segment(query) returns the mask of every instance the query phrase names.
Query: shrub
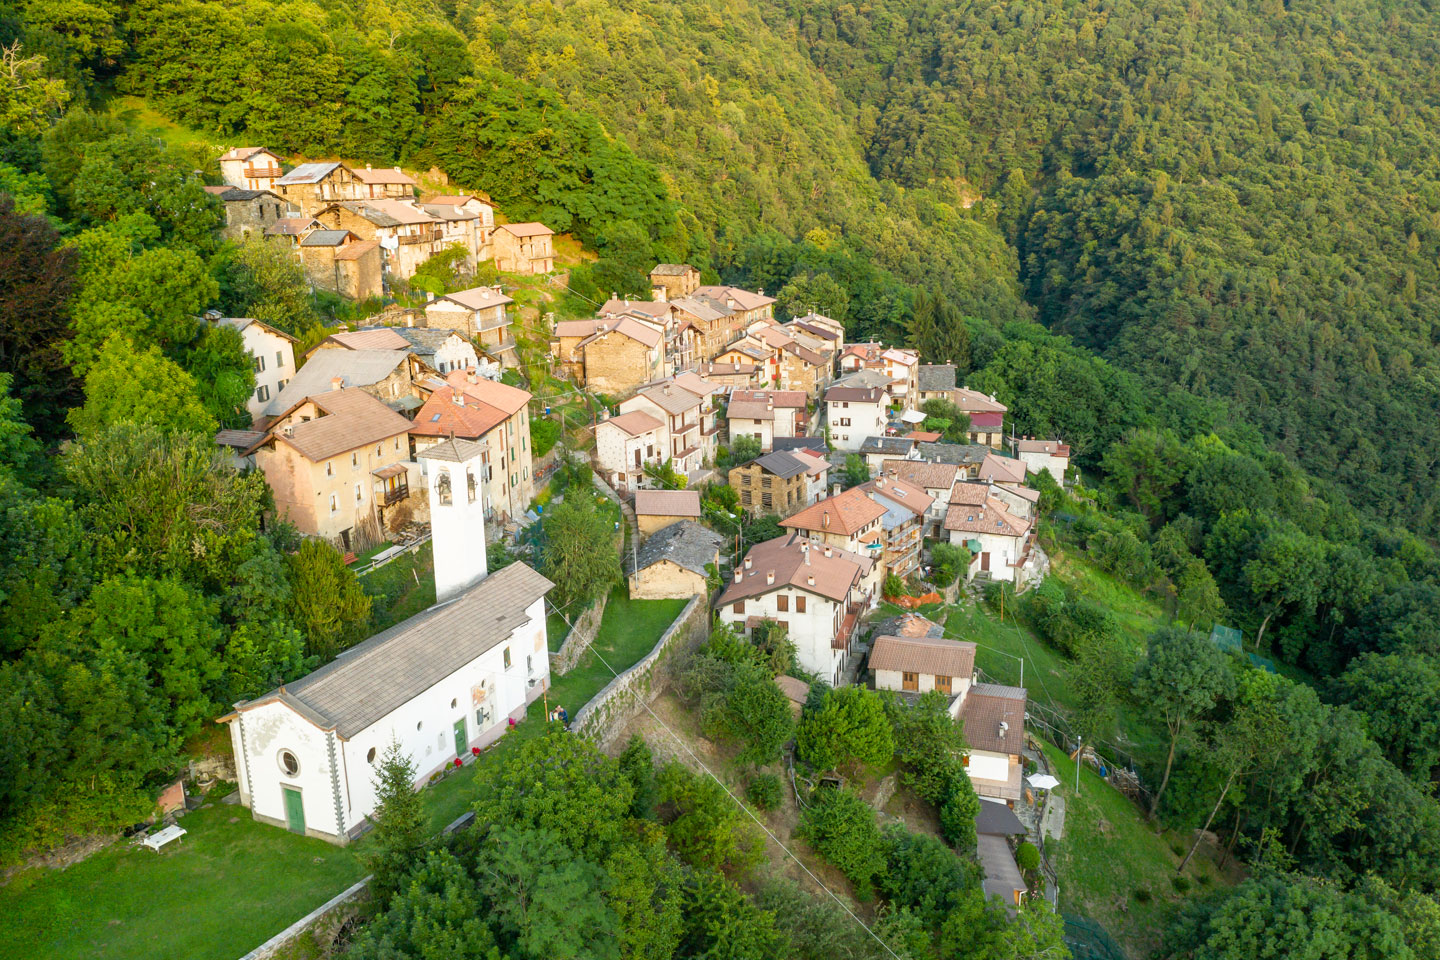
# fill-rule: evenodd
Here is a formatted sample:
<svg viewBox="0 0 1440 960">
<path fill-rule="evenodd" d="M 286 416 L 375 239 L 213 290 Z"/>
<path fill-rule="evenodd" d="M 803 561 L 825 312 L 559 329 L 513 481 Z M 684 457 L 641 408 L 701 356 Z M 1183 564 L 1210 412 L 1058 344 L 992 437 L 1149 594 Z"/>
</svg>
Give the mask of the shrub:
<svg viewBox="0 0 1440 960">
<path fill-rule="evenodd" d="M 950 586 L 967 571 L 971 560 L 970 551 L 965 547 L 943 542 L 935 544 L 931 550 L 931 559 L 933 567 L 932 580 L 936 586 L 943 589 Z"/>
<path fill-rule="evenodd" d="M 1177 892 L 1182 893 L 1189 891 L 1192 885 L 1191 881 L 1188 877 L 1181 875 L 1177 875 L 1171 878 L 1172 885 Z"/>
<path fill-rule="evenodd" d="M 694 866 L 747 872 L 764 857 L 763 844 L 747 816 L 732 803 L 722 787 L 708 776 L 696 775 L 682 765 L 673 762 L 663 767 L 657 778 L 661 820 L 666 824 L 667 837 L 680 859 Z"/>
<path fill-rule="evenodd" d="M 803 836 L 821 856 L 840 870 L 853 883 L 857 898 L 868 900 L 873 894 L 873 878 L 885 869 L 885 858 L 873 811 L 857 794 L 845 788 L 819 790 L 812 797 L 811 805 L 804 811 L 800 829 Z"/>
<path fill-rule="evenodd" d="M 883 594 L 887 597 L 899 597 L 908 595 L 904 583 L 899 576 L 891 573 L 885 577 L 883 587 Z"/>
<path fill-rule="evenodd" d="M 1039 870 L 1041 863 L 1040 850 L 1033 844 L 1027 841 L 1019 844 L 1016 850 L 1016 862 L 1020 869 L 1027 873 L 1033 873 Z"/>
<path fill-rule="evenodd" d="M 782 748 L 792 735 L 794 726 L 788 700 L 765 669 L 746 663 L 733 665 L 728 687 L 702 699 L 701 727 L 706 736 L 739 744 L 741 748 L 735 760 L 740 764 L 762 765 L 778 758 Z"/>
<path fill-rule="evenodd" d="M 1152 898 L 1151 892 L 1145 888 L 1136 888 L 1133 892 L 1133 897 L 1136 902 L 1144 904 L 1150 902 Z"/>
<path fill-rule="evenodd" d="M 825 690 L 817 709 L 807 709 L 798 727 L 796 747 L 800 759 L 817 769 L 825 770 L 847 763 L 874 765 L 888 761 L 894 755 L 894 740 L 891 725 L 879 695 L 861 686 Z"/>
<path fill-rule="evenodd" d="M 929 835 L 911 833 L 901 824 L 892 824 L 883 831 L 882 841 L 887 868 L 876 877 L 877 888 L 893 909 L 912 909 L 928 927 L 937 927 L 951 908 L 953 899 L 976 880 L 978 874 L 972 862 L 959 857 L 939 839 Z"/>
<path fill-rule="evenodd" d="M 782 782 L 779 776 L 767 773 L 757 775 L 751 778 L 747 785 L 747 796 L 753 804 L 762 810 L 769 811 L 779 806 L 783 798 L 783 789 Z"/>
<path fill-rule="evenodd" d="M 979 800 L 967 775 L 962 768 L 951 772 L 945 801 L 940 809 L 940 824 L 942 833 L 947 841 L 957 849 L 968 851 L 976 845 L 975 819 L 979 812 Z"/>
<path fill-rule="evenodd" d="M 238 788 L 237 782 L 220 779 L 216 781 L 205 795 L 206 799 L 213 802 L 221 799 L 235 792 Z"/>
</svg>

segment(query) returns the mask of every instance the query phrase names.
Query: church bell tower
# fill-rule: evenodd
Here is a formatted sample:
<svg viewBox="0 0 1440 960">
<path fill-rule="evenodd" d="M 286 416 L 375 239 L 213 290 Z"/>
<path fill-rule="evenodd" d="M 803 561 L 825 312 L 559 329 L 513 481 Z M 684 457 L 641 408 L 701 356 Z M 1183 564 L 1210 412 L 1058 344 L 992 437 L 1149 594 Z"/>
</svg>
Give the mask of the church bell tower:
<svg viewBox="0 0 1440 960">
<path fill-rule="evenodd" d="M 488 572 L 485 536 L 483 447 L 479 443 L 453 438 L 417 453 L 427 475 L 437 604 L 452 599 L 484 578 Z"/>
</svg>

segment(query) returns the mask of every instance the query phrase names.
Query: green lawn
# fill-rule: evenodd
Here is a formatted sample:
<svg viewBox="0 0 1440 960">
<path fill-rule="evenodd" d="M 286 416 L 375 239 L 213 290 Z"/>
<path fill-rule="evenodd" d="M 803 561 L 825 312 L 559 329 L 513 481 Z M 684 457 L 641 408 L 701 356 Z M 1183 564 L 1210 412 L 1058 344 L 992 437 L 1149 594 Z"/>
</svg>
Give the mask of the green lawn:
<svg viewBox="0 0 1440 960">
<path fill-rule="evenodd" d="M 276 933 L 363 876 L 364 840 L 343 848 L 253 821 L 243 807 L 220 804 L 185 815 L 181 822 L 190 834 L 158 854 L 120 842 L 66 870 L 37 869 L 25 872 L 0 889 L 0 957 L 95 958 L 145 958 L 149 960 L 232 960 Z M 648 653 L 685 605 L 685 600 L 633 601 L 619 588 L 609 600 L 599 636 L 591 647 L 620 672 Z M 422 794 L 432 830 L 437 831 L 470 808 L 475 779 L 544 729 L 544 700 L 536 700 L 527 719 L 473 763 L 429 786 Z M 573 714 L 613 677 L 593 651 L 565 676 L 554 678 L 549 703 L 563 703 Z"/>
<path fill-rule="evenodd" d="M 217 156 L 219 152 L 218 137 L 188 128 L 171 120 L 156 110 L 143 98 L 135 96 L 113 96 L 105 104 L 111 115 L 125 124 L 130 130 L 163 140 L 167 145 L 174 147 L 200 146 L 214 149 Z"/>
<path fill-rule="evenodd" d="M 1179 902 L 1227 881 L 1208 856 L 1198 855 L 1186 869 L 1190 889 L 1182 893 L 1173 886 L 1179 859 L 1170 848 L 1182 838 L 1173 834 L 1157 835 L 1135 805 L 1087 767 L 1082 770 L 1079 797 L 1075 797 L 1075 766 L 1062 751 L 1047 743 L 1044 751 L 1063 782 L 1058 789 L 1066 804 L 1064 839 L 1048 842 L 1047 851 L 1059 875 L 1061 912 L 1082 916 L 1098 921 L 1136 960 L 1151 955 Z"/>
</svg>

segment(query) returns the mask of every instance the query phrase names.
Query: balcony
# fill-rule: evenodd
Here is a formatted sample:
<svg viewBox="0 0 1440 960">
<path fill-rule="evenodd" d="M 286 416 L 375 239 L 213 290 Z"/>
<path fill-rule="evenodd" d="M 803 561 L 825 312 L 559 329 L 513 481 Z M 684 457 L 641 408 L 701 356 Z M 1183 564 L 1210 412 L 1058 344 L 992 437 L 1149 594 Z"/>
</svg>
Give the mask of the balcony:
<svg viewBox="0 0 1440 960">
<path fill-rule="evenodd" d="M 409 497 L 408 481 L 402 480 L 399 484 L 392 488 L 384 489 L 382 502 L 384 506 L 389 506 L 406 499 Z"/>
<path fill-rule="evenodd" d="M 279 179 L 283 174 L 282 170 L 278 167 L 245 167 L 242 172 L 244 177 L 257 179 L 272 178 Z"/>
</svg>

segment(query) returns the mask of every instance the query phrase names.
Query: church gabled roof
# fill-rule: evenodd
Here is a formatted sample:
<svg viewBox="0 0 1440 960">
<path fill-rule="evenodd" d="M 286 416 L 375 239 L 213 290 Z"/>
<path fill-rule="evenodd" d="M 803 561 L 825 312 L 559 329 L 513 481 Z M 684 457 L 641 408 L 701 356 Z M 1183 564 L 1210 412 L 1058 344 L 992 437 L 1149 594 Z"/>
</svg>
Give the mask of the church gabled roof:
<svg viewBox="0 0 1440 960">
<path fill-rule="evenodd" d="M 349 739 L 507 640 L 532 621 L 525 611 L 555 585 L 524 563 L 516 562 L 492 574 L 451 601 L 438 604 L 366 640 L 310 674 L 258 698 L 236 704 L 236 712 L 220 719 L 226 722 L 245 710 L 280 701 L 325 730 L 333 729 L 341 739 Z"/>
</svg>

